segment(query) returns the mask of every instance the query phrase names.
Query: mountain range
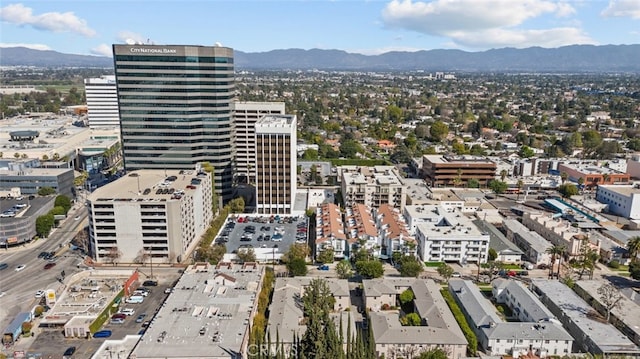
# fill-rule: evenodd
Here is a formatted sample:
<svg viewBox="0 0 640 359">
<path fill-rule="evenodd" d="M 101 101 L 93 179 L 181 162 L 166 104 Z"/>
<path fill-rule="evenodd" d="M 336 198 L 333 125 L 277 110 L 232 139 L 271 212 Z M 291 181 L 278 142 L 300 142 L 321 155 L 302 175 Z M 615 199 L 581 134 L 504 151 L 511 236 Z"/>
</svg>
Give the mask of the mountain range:
<svg viewBox="0 0 640 359">
<path fill-rule="evenodd" d="M 414 70 L 453 72 L 496 72 L 567 73 L 622 72 L 635 73 L 640 72 L 640 44 L 632 45 L 574 45 L 555 48 L 532 47 L 521 49 L 510 48 L 494 49 L 481 52 L 469 52 L 458 50 L 428 50 L 413 52 L 389 52 L 378 55 L 365 55 L 336 50 L 310 49 L 286 49 L 255 53 L 248 53 L 234 50 L 235 70 L 311 70 L 386 71 L 407 71 Z M 0 66 L 72 67 L 113 67 L 113 59 L 108 57 L 67 54 L 49 50 L 37 50 L 21 47 L 0 48 Z"/>
</svg>

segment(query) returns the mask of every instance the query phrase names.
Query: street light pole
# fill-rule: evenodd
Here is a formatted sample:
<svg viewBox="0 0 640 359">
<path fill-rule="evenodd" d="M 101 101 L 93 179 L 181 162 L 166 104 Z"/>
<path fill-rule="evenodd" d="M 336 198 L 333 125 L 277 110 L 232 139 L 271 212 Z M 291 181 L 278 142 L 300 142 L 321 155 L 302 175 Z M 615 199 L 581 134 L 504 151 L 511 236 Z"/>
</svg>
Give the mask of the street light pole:
<svg viewBox="0 0 640 359">
<path fill-rule="evenodd" d="M 148 247 L 150 260 L 150 278 L 154 279 L 153 278 L 153 272 L 152 251 L 152 247 Z"/>
</svg>

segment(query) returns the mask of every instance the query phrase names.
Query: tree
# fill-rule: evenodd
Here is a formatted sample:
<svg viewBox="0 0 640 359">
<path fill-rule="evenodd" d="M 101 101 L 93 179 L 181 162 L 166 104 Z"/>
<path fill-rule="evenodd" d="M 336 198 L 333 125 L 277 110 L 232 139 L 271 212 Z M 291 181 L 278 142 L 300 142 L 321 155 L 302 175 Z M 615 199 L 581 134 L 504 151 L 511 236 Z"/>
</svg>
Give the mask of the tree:
<svg viewBox="0 0 640 359">
<path fill-rule="evenodd" d="M 122 252 L 119 250 L 117 246 L 114 246 L 109 249 L 109 251 L 105 256 L 109 261 L 113 265 L 115 266 L 116 264 L 122 256 Z"/>
<path fill-rule="evenodd" d="M 636 280 L 640 280 L 640 262 L 638 261 L 634 261 L 636 262 L 631 262 L 629 266 L 630 277 Z"/>
<path fill-rule="evenodd" d="M 495 180 L 491 180 L 488 185 L 491 190 L 495 193 L 497 194 L 501 194 L 505 192 L 507 190 L 508 186 L 506 182 Z"/>
<path fill-rule="evenodd" d="M 484 268 L 486 273 L 489 277 L 489 282 L 493 281 L 494 278 L 498 275 L 500 271 L 504 269 L 505 267 L 504 263 L 503 263 L 499 261 L 488 261 L 488 262 L 481 265 L 482 268 Z"/>
<path fill-rule="evenodd" d="M 350 278 L 353 274 L 353 272 L 351 264 L 347 259 L 340 261 L 336 266 L 336 272 L 339 278 L 342 279 L 346 279 Z"/>
<path fill-rule="evenodd" d="M 560 173 L 560 177 L 562 182 L 562 184 L 564 184 L 568 178 L 568 174 L 564 171 Z"/>
<path fill-rule="evenodd" d="M 489 248 L 488 253 L 488 261 L 495 261 L 497 259 L 498 255 L 497 251 L 493 248 Z"/>
<path fill-rule="evenodd" d="M 422 263 L 415 258 L 415 256 L 407 255 L 400 258 L 399 265 L 399 272 L 402 277 L 418 277 L 424 270 Z"/>
<path fill-rule="evenodd" d="M 229 201 L 228 205 L 231 213 L 243 213 L 245 208 L 245 202 L 243 198 L 239 197 Z"/>
<path fill-rule="evenodd" d="M 356 262 L 356 269 L 360 275 L 366 278 L 378 278 L 383 276 L 384 270 L 381 262 L 377 260 L 366 260 L 364 261 L 360 261 Z"/>
<path fill-rule="evenodd" d="M 237 251 L 236 255 L 238 259 L 241 263 L 254 262 L 256 261 L 256 257 L 255 252 L 253 248 L 242 248 Z"/>
<path fill-rule="evenodd" d="M 440 348 L 435 348 L 433 349 L 427 350 L 422 352 L 417 356 L 416 356 L 412 359 L 445 359 L 449 358 L 447 352 Z"/>
<path fill-rule="evenodd" d="M 520 178 L 517 182 L 516 186 L 518 190 L 517 194 L 517 198 L 516 201 L 520 200 L 519 199 L 520 193 L 524 185 L 524 183 Z"/>
<path fill-rule="evenodd" d="M 430 135 L 434 141 L 439 142 L 441 142 L 447 135 L 449 131 L 449 127 L 444 123 L 441 121 L 435 121 L 431 126 L 429 130 Z"/>
<path fill-rule="evenodd" d="M 503 181 L 504 182 L 508 174 L 507 170 L 504 169 L 500 171 L 500 175 L 501 181 Z"/>
<path fill-rule="evenodd" d="M 316 261 L 323 264 L 333 263 L 334 259 L 334 253 L 333 249 L 328 248 L 330 249 L 325 249 L 321 251 L 320 252 L 317 256 Z"/>
<path fill-rule="evenodd" d="M 401 292 L 399 296 L 399 300 L 401 305 L 404 305 L 411 302 L 415 299 L 415 296 L 412 290 L 410 289 L 406 289 L 405 291 Z"/>
<path fill-rule="evenodd" d="M 445 263 L 441 263 L 441 264 L 437 269 L 438 274 L 441 276 L 447 281 L 450 279 L 454 272 L 454 269 L 450 266 Z"/>
<path fill-rule="evenodd" d="M 144 248 L 141 248 L 138 252 L 136 257 L 135 260 L 136 263 L 142 264 L 144 265 L 149 258 L 150 256 L 149 252 Z"/>
<path fill-rule="evenodd" d="M 306 262 L 306 259 L 310 252 L 308 245 L 305 243 L 295 243 L 290 246 L 288 251 L 282 255 L 281 260 L 283 263 L 287 263 L 295 259 L 301 259 Z"/>
<path fill-rule="evenodd" d="M 307 269 L 306 262 L 304 259 L 300 258 L 294 258 L 286 263 L 286 265 L 287 269 L 292 276 L 305 276 L 307 273 Z"/>
<path fill-rule="evenodd" d="M 62 195 L 58 195 L 55 200 L 54 205 L 55 206 L 60 206 L 64 208 L 65 210 L 65 215 L 70 210 L 72 206 L 71 201 L 68 196 Z"/>
<path fill-rule="evenodd" d="M 614 308 L 618 308 L 621 304 L 622 296 L 615 286 L 609 283 L 605 283 L 597 289 L 600 301 L 606 311 L 606 320 L 609 321 L 610 319 L 610 313 Z"/>
<path fill-rule="evenodd" d="M 36 232 L 39 237 L 46 238 L 48 235 L 55 222 L 53 214 L 49 213 L 50 214 L 43 215 L 36 218 Z"/>
<path fill-rule="evenodd" d="M 550 259 L 551 263 L 549 269 L 549 278 L 552 278 L 553 276 L 554 267 L 557 260 L 563 256 L 566 250 L 566 247 L 559 245 L 554 245 L 551 247 L 547 248 L 546 253 L 551 255 Z M 560 264 L 558 264 L 558 273 L 559 275 L 560 268 Z"/>
<path fill-rule="evenodd" d="M 581 280 L 584 274 L 588 273 L 592 276 L 597 261 L 599 257 L 598 252 L 589 246 L 589 241 L 586 237 L 582 239 L 579 251 L 579 258 L 576 265 L 579 270 L 578 275 L 578 280 Z"/>
<path fill-rule="evenodd" d="M 562 196 L 564 198 L 570 198 L 570 197 L 578 194 L 579 192 L 578 188 L 573 184 L 571 183 L 566 183 L 559 186 L 558 187 L 558 191 Z"/>
<path fill-rule="evenodd" d="M 467 187 L 472 188 L 479 188 L 480 186 L 480 184 L 478 180 L 474 178 L 470 178 L 467 183 Z"/>
<path fill-rule="evenodd" d="M 409 313 L 400 319 L 402 325 L 405 326 L 419 326 L 422 324 L 422 320 L 420 316 L 416 313 Z"/>
<path fill-rule="evenodd" d="M 535 154 L 534 150 L 529 147 L 529 146 L 524 145 L 520 148 L 519 152 L 519 156 L 522 158 L 530 158 L 534 156 Z"/>
<path fill-rule="evenodd" d="M 638 254 L 640 254 L 640 236 L 637 236 L 633 237 L 628 240 L 626 248 L 627 250 L 632 263 L 638 261 Z"/>
<path fill-rule="evenodd" d="M 337 331 L 330 314 L 333 310 L 335 301 L 328 284 L 325 280 L 319 279 L 313 279 L 307 287 L 306 285 L 302 299 L 303 311 L 306 324 L 306 330 L 300 341 L 298 351 L 300 353 L 304 353 L 304 358 L 314 359 L 335 358 L 343 358 L 344 354 L 340 335 Z"/>
<path fill-rule="evenodd" d="M 46 186 L 39 188 L 37 193 L 41 196 L 45 196 L 53 194 L 57 193 L 56 192 L 54 188 Z"/>
</svg>

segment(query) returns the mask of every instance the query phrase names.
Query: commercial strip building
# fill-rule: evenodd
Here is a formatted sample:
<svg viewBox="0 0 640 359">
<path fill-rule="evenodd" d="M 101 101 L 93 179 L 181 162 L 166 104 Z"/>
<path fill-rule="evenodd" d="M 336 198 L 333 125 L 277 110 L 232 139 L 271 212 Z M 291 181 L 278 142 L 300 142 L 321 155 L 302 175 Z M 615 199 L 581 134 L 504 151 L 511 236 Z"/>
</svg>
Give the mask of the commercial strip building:
<svg viewBox="0 0 640 359">
<path fill-rule="evenodd" d="M 480 263 L 486 263 L 488 259 L 489 242 L 490 238 L 488 233 L 480 231 L 470 218 L 460 213 L 449 212 L 437 206 L 437 217 L 432 217 L 433 221 L 416 224 L 416 231 L 415 238 L 417 242 L 417 253 L 424 261 L 435 262 L 455 262 L 463 264 Z"/>
<path fill-rule="evenodd" d="M 500 282 L 496 282 L 493 286 L 494 297 L 500 302 L 506 303 L 515 312 L 519 312 L 518 319 L 529 321 L 506 321 L 498 314 L 497 309 L 488 299 L 484 297 L 477 286 L 469 280 L 451 279 L 448 285 L 449 291 L 463 311 L 468 323 L 477 336 L 479 346 L 489 355 L 509 355 L 516 357 L 532 352 L 538 356 L 557 355 L 566 355 L 572 352 L 573 337 L 565 331 L 560 324 L 533 295 L 519 283 L 515 284 Z"/>
<path fill-rule="evenodd" d="M 285 115 L 285 102 L 263 102 L 241 101 L 236 101 L 232 103 L 234 109 L 235 165 L 235 183 L 242 183 L 255 184 L 256 154 L 255 126 L 257 122 L 261 117 L 271 115 Z"/>
<path fill-rule="evenodd" d="M 403 183 L 402 178 L 397 168 L 393 166 L 376 166 L 372 167 L 358 166 L 337 166 L 337 177 L 341 182 L 341 188 L 345 207 L 359 203 L 371 208 L 378 207 L 383 204 L 389 204 L 397 208 L 403 208 L 406 203 L 406 188 Z"/>
<path fill-rule="evenodd" d="M 613 325 L 638 346 L 640 346 L 640 305 L 635 301 L 630 299 L 614 287 L 614 297 L 620 294 L 620 300 L 618 305 L 611 309 L 609 322 Z M 607 309 L 601 297 L 598 293 L 598 289 L 609 282 L 601 280 L 580 280 L 575 282 L 574 291 L 586 301 L 589 302 L 605 319 Z"/>
<path fill-rule="evenodd" d="M 503 219 L 502 226 L 506 234 L 507 239 L 516 244 L 524 253 L 524 257 L 529 261 L 537 265 L 544 264 L 549 264 L 551 257 L 547 250 L 553 246 L 552 244 L 539 234 L 530 230 L 516 219 Z"/>
<path fill-rule="evenodd" d="M 441 187 L 445 186 L 456 187 L 465 187 L 469 180 L 474 179 L 478 181 L 481 186 L 486 186 L 490 181 L 496 179 L 497 164 L 487 158 L 474 156 L 425 155 L 421 158 L 423 162 L 421 176 L 426 180 L 428 185 L 432 187 Z"/>
<path fill-rule="evenodd" d="M 150 324 L 142 338 L 129 357 L 141 359 L 188 358 L 214 359 L 225 358 L 239 359 L 247 357 L 251 326 L 258 307 L 258 300 L 262 285 L 264 268 L 254 263 L 236 264 L 222 262 L 215 266 L 205 263 L 197 263 L 188 267 Z"/>
<path fill-rule="evenodd" d="M 590 188 L 601 185 L 620 184 L 627 184 L 630 180 L 630 175 L 611 168 L 600 166 L 596 163 L 560 163 L 557 170 L 561 173 L 567 173 L 569 181 L 578 182 L 582 178 L 585 186 Z"/>
<path fill-rule="evenodd" d="M 634 357 L 640 356 L 640 348 L 625 336 L 612 325 L 602 320 L 600 315 L 584 300 L 577 295 L 573 290 L 558 280 L 533 279 L 531 284 L 533 290 L 547 307 L 562 323 L 564 327 L 575 339 L 574 352 L 582 352 L 603 355 L 614 355 Z"/>
<path fill-rule="evenodd" d="M 186 259 L 195 248 L 201 236 L 208 228 L 213 215 L 212 210 L 212 191 L 211 174 L 201 171 L 183 171 L 140 170 L 130 172 L 125 176 L 94 191 L 87 199 L 89 214 L 90 253 L 97 262 L 106 263 L 142 263 L 147 261 L 161 263 L 176 263 Z"/>
<path fill-rule="evenodd" d="M 597 187 L 596 200 L 607 205 L 607 209 L 611 212 L 619 216 L 635 220 L 640 220 L 640 187 L 634 186 L 625 186 L 621 185 L 617 186 L 607 185 L 601 185 Z"/>
<path fill-rule="evenodd" d="M 106 127 L 119 128 L 120 124 L 118 104 L 118 98 L 116 84 L 116 79 L 114 75 L 105 75 L 98 78 L 89 78 L 84 80 L 88 119 L 89 127 L 94 128 Z"/>
<path fill-rule="evenodd" d="M 441 287 L 432 280 L 427 280 L 411 278 L 394 278 L 363 280 L 363 297 L 365 301 L 365 305 L 369 310 L 370 324 L 376 344 L 376 352 L 378 357 L 384 356 L 385 358 L 414 357 L 425 351 L 436 348 L 444 349 L 448 358 L 462 358 L 466 356 L 467 341 L 440 292 Z M 421 318 L 422 322 L 420 326 L 401 326 L 398 310 L 383 310 L 384 305 L 395 307 L 397 295 L 410 288 L 414 295 L 413 303 L 415 312 Z"/>
<path fill-rule="evenodd" d="M 280 340 L 284 353 L 288 353 L 296 336 L 301 339 L 306 331 L 302 301 L 306 288 L 314 278 L 306 277 L 294 277 L 292 278 L 276 278 L 271 303 L 269 307 L 269 318 L 267 328 L 267 333 L 273 344 L 273 352 L 276 352 L 276 337 Z M 342 327 L 345 347 L 349 337 L 355 337 L 356 326 L 354 318 L 358 315 L 351 306 L 348 280 L 332 278 L 324 278 L 334 299 L 333 312 L 329 314 L 336 326 L 336 332 L 340 335 L 338 328 Z M 352 332 L 348 333 L 346 328 L 351 328 Z"/>
<path fill-rule="evenodd" d="M 125 171 L 141 169 L 194 170 L 197 163 L 209 162 L 214 169 L 215 192 L 225 201 L 231 199 L 233 178 L 232 163 L 234 156 L 232 103 L 234 98 L 235 78 L 233 49 L 217 46 L 147 45 L 141 44 L 113 46 L 114 63 L 118 96 Z"/>
<path fill-rule="evenodd" d="M 260 118 L 255 124 L 255 161 L 256 209 L 258 214 L 293 214 L 297 187 L 296 143 L 297 133 L 297 119 L 295 115 L 268 115 Z"/>
</svg>

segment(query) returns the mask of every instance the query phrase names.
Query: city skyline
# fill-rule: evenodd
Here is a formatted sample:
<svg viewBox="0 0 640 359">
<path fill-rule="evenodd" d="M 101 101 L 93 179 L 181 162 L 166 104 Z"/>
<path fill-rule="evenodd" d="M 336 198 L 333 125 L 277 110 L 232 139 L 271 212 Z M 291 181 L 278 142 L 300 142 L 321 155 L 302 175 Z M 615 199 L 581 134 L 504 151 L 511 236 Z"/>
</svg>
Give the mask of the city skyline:
<svg viewBox="0 0 640 359">
<path fill-rule="evenodd" d="M 111 45 L 131 41 L 164 45 L 186 44 L 211 46 L 217 43 L 245 52 L 263 52 L 277 49 L 298 48 L 335 49 L 370 55 L 393 51 L 411 51 L 441 49 L 458 49 L 474 52 L 507 47 L 523 48 L 535 46 L 552 48 L 575 44 L 614 45 L 640 43 L 640 2 L 631 0 L 562 1 L 548 0 L 442 0 L 426 1 L 404 0 L 382 1 L 256 1 L 207 1 L 193 0 L 187 3 L 168 1 L 154 2 L 139 0 L 133 2 L 115 1 L 85 2 L 65 1 L 26 1 L 6 3 L 0 10 L 1 29 L 0 47 L 22 46 L 42 50 L 53 50 L 66 53 L 112 56 Z M 148 16 L 139 16 L 147 8 L 151 9 Z"/>
</svg>

